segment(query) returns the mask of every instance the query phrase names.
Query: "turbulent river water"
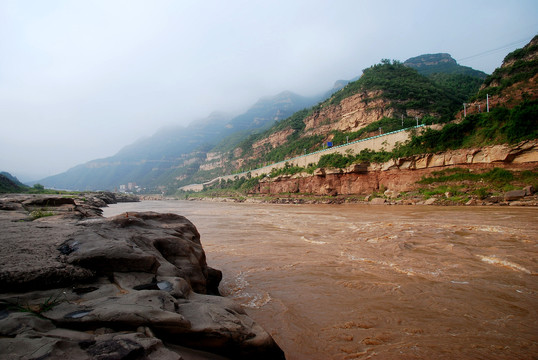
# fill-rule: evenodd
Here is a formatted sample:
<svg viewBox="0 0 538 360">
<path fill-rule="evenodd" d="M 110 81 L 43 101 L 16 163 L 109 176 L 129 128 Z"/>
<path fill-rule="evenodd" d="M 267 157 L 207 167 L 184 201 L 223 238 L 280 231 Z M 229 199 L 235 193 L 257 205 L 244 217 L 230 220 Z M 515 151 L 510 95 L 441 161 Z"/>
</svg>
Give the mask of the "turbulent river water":
<svg viewBox="0 0 538 360">
<path fill-rule="evenodd" d="M 192 221 L 199 230 L 209 265 L 223 271 L 222 293 L 239 301 L 251 316 L 270 333 L 285 352 L 288 359 L 538 359 L 538 209 L 506 207 L 463 207 L 340 205 L 283 205 L 173 201 L 144 201 L 114 205 L 105 209 L 104 216 L 111 216 L 127 211 L 154 211 L 179 213 Z"/>
</svg>

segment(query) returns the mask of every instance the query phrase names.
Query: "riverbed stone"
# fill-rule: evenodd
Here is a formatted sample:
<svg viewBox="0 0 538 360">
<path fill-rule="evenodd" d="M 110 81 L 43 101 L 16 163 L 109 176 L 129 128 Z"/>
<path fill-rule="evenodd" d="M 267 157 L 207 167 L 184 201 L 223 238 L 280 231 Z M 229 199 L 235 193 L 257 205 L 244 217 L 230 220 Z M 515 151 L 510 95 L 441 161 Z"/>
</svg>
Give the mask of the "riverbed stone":
<svg viewBox="0 0 538 360">
<path fill-rule="evenodd" d="M 505 193 L 504 196 L 505 201 L 511 201 L 518 200 L 526 196 L 526 191 L 524 190 L 513 190 Z"/>
<path fill-rule="evenodd" d="M 389 189 L 384 192 L 384 196 L 385 196 L 391 199 L 395 199 L 399 197 L 401 195 L 400 192 Z"/>
<path fill-rule="evenodd" d="M 525 196 L 532 196 L 535 192 L 535 190 L 533 186 L 532 185 L 528 185 L 530 186 L 526 186 L 523 190 L 525 191 Z"/>
<path fill-rule="evenodd" d="M 464 204 L 467 206 L 474 206 L 478 205 L 478 201 L 475 199 L 471 199 L 469 200 Z"/>
<path fill-rule="evenodd" d="M 510 201 L 509 204 L 511 206 L 523 206 L 528 205 L 528 203 L 524 201 L 519 201 L 515 200 L 517 201 Z"/>
<path fill-rule="evenodd" d="M 382 205 L 386 203 L 386 199 L 377 197 L 378 198 L 373 198 L 369 203 L 373 205 Z"/>
<path fill-rule="evenodd" d="M 424 205 L 432 205 L 436 203 L 438 199 L 434 197 L 430 198 L 424 201 Z"/>
</svg>

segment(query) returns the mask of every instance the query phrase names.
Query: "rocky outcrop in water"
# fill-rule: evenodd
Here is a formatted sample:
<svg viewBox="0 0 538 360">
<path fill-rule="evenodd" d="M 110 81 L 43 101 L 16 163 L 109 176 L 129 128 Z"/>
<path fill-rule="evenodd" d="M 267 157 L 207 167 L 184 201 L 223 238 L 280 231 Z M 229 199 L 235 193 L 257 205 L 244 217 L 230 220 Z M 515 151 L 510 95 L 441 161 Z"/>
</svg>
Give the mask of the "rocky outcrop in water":
<svg viewBox="0 0 538 360">
<path fill-rule="evenodd" d="M 181 215 L 152 213 L 127 213 L 111 218 L 102 218 L 89 199 L 19 195 L 0 198 L 0 225 L 2 238 L 0 256 L 0 357 L 19 359 L 236 359 L 284 359 L 284 354 L 269 335 L 246 314 L 242 308 L 231 300 L 217 295 L 221 272 L 207 266 L 199 234 L 192 223 Z"/>
</svg>

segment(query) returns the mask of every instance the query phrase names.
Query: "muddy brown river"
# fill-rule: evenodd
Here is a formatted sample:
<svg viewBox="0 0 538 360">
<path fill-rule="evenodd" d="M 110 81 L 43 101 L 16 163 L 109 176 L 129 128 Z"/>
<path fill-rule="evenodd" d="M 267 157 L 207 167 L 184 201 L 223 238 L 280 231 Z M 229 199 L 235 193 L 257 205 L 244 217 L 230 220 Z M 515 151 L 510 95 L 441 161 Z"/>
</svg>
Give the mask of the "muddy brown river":
<svg viewBox="0 0 538 360">
<path fill-rule="evenodd" d="M 222 293 L 239 301 L 251 316 L 269 332 L 285 352 L 288 360 L 314 359 L 538 359 L 538 209 L 507 207 L 457 207 L 342 205 L 283 205 L 173 201 L 144 201 L 114 205 L 106 209 L 104 215 L 109 216 L 126 211 L 153 211 L 178 213 L 190 219 L 199 230 L 209 265 L 223 271 Z"/>
</svg>

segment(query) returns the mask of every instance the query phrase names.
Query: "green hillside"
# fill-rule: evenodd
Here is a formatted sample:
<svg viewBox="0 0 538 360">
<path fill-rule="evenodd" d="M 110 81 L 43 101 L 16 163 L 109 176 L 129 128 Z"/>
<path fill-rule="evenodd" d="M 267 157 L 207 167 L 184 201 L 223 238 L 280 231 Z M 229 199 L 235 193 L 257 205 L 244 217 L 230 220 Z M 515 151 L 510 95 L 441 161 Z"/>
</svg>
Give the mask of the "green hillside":
<svg viewBox="0 0 538 360">
<path fill-rule="evenodd" d="M 524 98 L 530 98 L 537 95 L 536 90 L 536 85 L 526 83 L 538 74 L 538 58 L 536 55 L 538 52 L 538 34 L 524 47 L 516 50 L 508 54 L 503 61 L 503 66 L 497 69 L 489 76 L 484 80 L 484 86 L 473 98 L 473 100 L 484 98 L 486 94 L 493 95 L 497 95 L 514 85 L 519 83 L 522 91 L 519 95 Z"/>
<path fill-rule="evenodd" d="M 365 137 L 371 132 L 382 127 L 385 132 L 402 129 L 402 115 L 404 128 L 415 124 L 415 119 L 406 115 L 408 110 L 417 110 L 430 115 L 421 121 L 436 122 L 445 122 L 451 120 L 456 112 L 460 109 L 463 101 L 467 100 L 471 91 L 478 91 L 477 79 L 466 75 L 448 75 L 442 80 L 435 81 L 418 73 L 415 69 L 405 66 L 401 62 L 384 60 L 382 62 L 364 70 L 363 75 L 357 80 L 350 83 L 327 100 L 309 109 L 302 110 L 279 122 L 264 132 L 246 137 L 238 146 L 242 151 L 240 157 L 245 158 L 253 155 L 252 145 L 257 141 L 264 139 L 279 131 L 287 129 L 293 130 L 285 142 L 273 149 L 269 149 L 253 159 L 245 160 L 243 169 L 257 167 L 266 163 L 276 162 L 308 152 L 318 150 L 325 137 L 321 135 L 305 136 L 304 131 L 305 125 L 304 120 L 309 116 L 328 106 L 338 106 L 343 99 L 361 92 L 379 91 L 379 95 L 366 99 L 370 101 L 379 97 L 390 101 L 390 105 L 397 115 L 393 118 L 386 118 L 371 124 L 356 132 L 345 132 L 332 131 L 333 141 L 337 144 L 342 143 L 346 138 L 350 141 Z M 442 73 L 439 78 L 443 77 Z"/>
<path fill-rule="evenodd" d="M 305 118 L 329 106 L 337 107 L 343 99 L 356 94 L 375 90 L 375 96 L 390 100 L 390 106 L 403 115 L 409 109 L 427 110 L 431 115 L 422 121 L 447 123 L 441 130 L 428 129 L 422 135 L 415 135 L 406 143 L 398 145 L 391 152 L 363 150 L 358 154 L 342 154 L 336 153 L 322 156 L 318 163 L 307 167 L 289 166 L 273 171 L 270 176 L 303 172 L 312 173 L 314 169 L 321 167 L 344 168 L 354 163 L 379 162 L 421 154 L 433 153 L 463 148 L 476 148 L 497 144 L 514 144 L 538 138 L 538 93 L 536 83 L 538 68 L 538 37 L 535 37 L 528 45 L 509 54 L 501 67 L 488 77 L 482 85 L 483 75 L 463 70 L 454 62 L 449 66 L 433 65 L 431 59 L 420 59 L 428 64 L 418 70 L 395 61 L 386 60 L 365 70 L 363 76 L 358 80 L 349 84 L 326 101 L 311 108 L 300 111 L 288 118 L 279 122 L 263 133 L 246 138 L 240 145 L 244 165 L 243 170 L 260 166 L 267 162 L 280 161 L 300 154 L 306 149 L 309 153 L 325 138 L 321 135 L 304 136 Z M 365 136 L 381 127 L 386 131 L 396 130 L 403 124 L 409 127 L 408 119 L 396 118 L 384 118 L 351 133 L 332 131 L 335 144 Z M 460 121 L 455 121 L 455 114 L 461 110 L 461 102 L 477 99 L 484 101 L 485 93 L 497 95 L 496 101 L 490 112 L 482 112 L 468 115 Z M 282 144 L 257 156 L 253 155 L 252 144 L 285 129 L 294 130 Z M 259 177 L 214 185 L 225 192 L 230 189 L 241 192 L 249 191 L 259 182 Z M 535 172 L 528 171 L 518 175 L 496 169 L 484 174 L 498 182 L 500 176 L 512 176 L 516 180 L 526 176 L 525 185 L 535 184 Z M 472 191 L 478 191 L 480 196 L 486 196 L 491 189 L 475 189 L 471 186 Z M 505 181 L 500 185 L 504 190 L 513 188 L 511 183 Z M 472 174 L 463 174 L 470 179 Z M 469 196 L 463 196 L 464 201 L 468 200 Z"/>
<path fill-rule="evenodd" d="M 20 182 L 17 178 L 6 172 L 0 172 L 0 193 L 14 193 L 27 191 L 28 187 Z"/>
<path fill-rule="evenodd" d="M 408 156 L 464 148 L 472 148 L 498 144 L 511 144 L 538 138 L 538 93 L 534 80 L 538 72 L 538 37 L 535 37 L 528 45 L 507 55 L 502 66 L 486 79 L 484 87 L 474 98 L 480 98 L 488 92 L 501 95 L 505 103 L 496 104 L 491 111 L 469 115 L 459 122 L 450 122 L 439 130 L 428 129 L 421 135 L 413 136 L 409 142 L 400 145 L 390 152 L 380 152 L 364 151 L 356 155 L 348 155 L 334 154 L 323 156 L 317 167 L 345 167 L 357 162 L 382 162 Z M 411 104 L 437 111 L 440 116 L 437 120 L 452 119 L 455 111 L 459 110 L 461 102 L 452 100 L 467 96 L 476 82 L 471 76 L 460 74 L 431 74 L 426 77 L 409 68 L 405 69 L 401 63 L 385 61 L 366 70 L 360 80 L 350 84 L 327 102 L 318 106 L 337 103 L 342 99 L 359 91 L 381 90 L 384 97 L 392 99 L 398 108 L 405 108 Z M 337 143 L 346 135 L 351 139 L 381 127 L 388 131 L 395 130 L 390 126 L 398 126 L 401 120 L 385 118 L 369 125 L 354 133 L 339 133 L 333 138 Z M 293 135 L 301 131 L 300 121 L 314 110 L 300 112 L 276 125 L 274 130 L 287 126 L 298 130 Z M 283 171 L 290 173 L 308 170 L 300 168 L 293 169 L 289 168 Z M 441 86 L 440 77 L 451 82 Z M 445 99 L 438 96 L 445 90 Z"/>
<path fill-rule="evenodd" d="M 418 71 L 421 75 L 428 76 L 435 74 L 459 75 L 463 75 L 478 78 L 482 80 L 486 78 L 487 74 L 481 71 L 465 66 L 459 65 L 448 53 L 439 53 L 437 54 L 425 54 L 415 57 L 409 59 L 404 62 L 404 65 L 413 68 Z"/>
<path fill-rule="evenodd" d="M 338 104 L 341 100 L 358 92 L 380 90 L 383 94 L 381 96 L 392 101 L 391 106 L 402 112 L 408 109 L 418 109 L 425 110 L 446 119 L 450 117 L 455 110 L 458 109 L 461 103 L 462 96 L 456 87 L 452 88 L 441 87 L 426 77 L 421 75 L 415 70 L 405 66 L 400 62 L 387 60 L 383 60 L 381 63 L 364 70 L 363 75 L 360 79 L 350 84 L 340 91 L 336 93 L 329 101 L 330 105 Z"/>
<path fill-rule="evenodd" d="M 126 147 L 116 155 L 77 166 L 63 173 L 39 181 L 48 187 L 84 190 L 112 190 L 122 184 L 134 182 L 152 192 L 166 190 L 172 192 L 179 186 L 206 181 L 220 175 L 261 166 L 320 149 L 323 143 L 330 141 L 340 144 L 370 136 L 380 128 L 388 132 L 415 125 L 417 114 L 421 123 L 450 123 L 461 109 L 462 103 L 484 98 L 486 93 L 492 95 L 506 94 L 506 89 L 519 86 L 514 102 L 506 109 L 498 103 L 492 113 L 474 115 L 459 124 L 450 124 L 442 131 L 429 131 L 390 153 L 363 153 L 361 157 L 344 161 L 381 161 L 385 158 L 466 146 L 517 141 L 536 137 L 536 87 L 529 89 L 527 82 L 537 74 L 536 46 L 538 41 L 536 37 L 529 45 L 508 55 L 504 66 L 489 76 L 482 72 L 460 65 L 448 54 L 428 54 L 409 59 L 404 62 L 385 60 L 364 70 L 361 77 L 352 82 L 338 81 L 327 99 L 319 102 L 322 97 L 307 98 L 288 92 L 261 99 L 243 114 L 232 118 L 226 115 L 215 113 L 205 119 L 191 123 L 188 127 L 170 127 Z M 356 125 L 333 126 L 344 117 L 340 110 L 358 100 L 367 105 L 372 102 L 382 109 L 380 116 L 360 122 L 361 128 Z M 356 94 L 361 94 L 343 104 L 343 100 Z M 206 161 L 208 153 L 213 160 L 209 165 Z M 308 133 L 305 121 L 310 121 Z M 343 128 L 352 130 L 345 132 L 338 130 Z"/>
<path fill-rule="evenodd" d="M 403 64 L 416 70 L 420 74 L 426 76 L 436 84 L 450 91 L 456 92 L 461 102 L 467 101 L 471 96 L 475 95 L 488 75 L 481 71 L 465 66 L 460 65 L 449 54 L 443 53 L 437 54 L 426 54 L 408 59 Z"/>
</svg>

